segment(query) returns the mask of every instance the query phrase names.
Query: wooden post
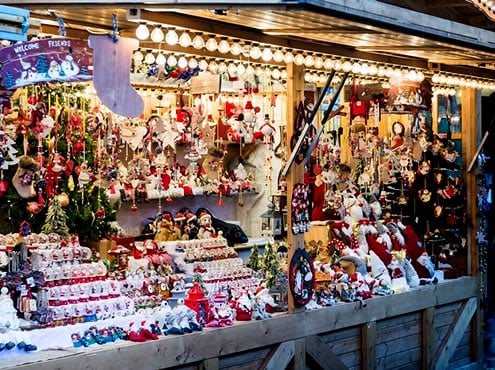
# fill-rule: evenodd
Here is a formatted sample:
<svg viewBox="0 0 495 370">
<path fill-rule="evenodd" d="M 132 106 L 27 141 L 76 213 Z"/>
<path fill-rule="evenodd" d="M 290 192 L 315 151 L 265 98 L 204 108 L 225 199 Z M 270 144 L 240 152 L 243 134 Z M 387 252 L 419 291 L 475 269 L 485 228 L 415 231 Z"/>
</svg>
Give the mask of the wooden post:
<svg viewBox="0 0 495 370">
<path fill-rule="evenodd" d="M 467 264 L 468 274 L 480 278 L 479 263 L 479 253 L 476 239 L 476 235 L 478 228 L 477 211 L 477 175 L 478 169 L 476 165 L 470 173 L 466 171 L 476 152 L 480 141 L 484 133 L 480 131 L 481 125 L 481 102 L 480 93 L 472 88 L 463 88 L 462 93 L 462 136 L 463 168 L 466 181 L 467 215 L 468 213 L 467 232 L 467 237 L 468 259 Z M 483 349 L 483 341 L 481 337 L 483 317 L 480 302 L 481 298 L 478 294 L 477 301 L 477 310 L 471 323 L 472 352 L 472 356 L 474 360 L 481 364 Z"/>
<path fill-rule="evenodd" d="M 299 102 L 303 100 L 304 94 L 304 68 L 291 63 L 287 65 L 288 82 L 287 83 L 287 126 L 286 147 L 288 151 L 288 156 L 290 156 L 290 140 L 294 132 L 294 121 L 296 109 Z M 304 234 L 298 234 L 294 235 L 291 228 L 292 222 L 292 218 L 290 210 L 290 205 L 292 201 L 292 192 L 295 184 L 303 180 L 304 170 L 304 165 L 294 163 L 289 172 L 287 178 L 287 199 L 288 209 L 287 222 L 288 226 L 287 237 L 287 241 L 289 248 L 289 262 L 297 248 L 304 248 Z M 296 306 L 292 295 L 289 289 L 288 302 L 288 312 L 291 313 L 295 312 Z"/>
<path fill-rule="evenodd" d="M 294 355 L 293 360 L 291 364 L 292 366 L 288 367 L 292 370 L 305 370 L 307 369 L 306 364 L 306 342 L 305 338 L 300 338 L 302 339 L 298 339 L 294 340 Z"/>
<path fill-rule="evenodd" d="M 377 337 L 376 321 L 371 321 L 366 323 L 361 326 L 361 359 L 362 369 L 367 370 L 376 370 L 376 335 Z"/>
<path fill-rule="evenodd" d="M 422 338 L 422 369 L 426 370 L 430 369 L 431 362 L 434 355 L 435 345 L 435 337 L 434 318 L 435 308 L 431 307 L 422 311 L 422 326 L 421 330 Z"/>
</svg>

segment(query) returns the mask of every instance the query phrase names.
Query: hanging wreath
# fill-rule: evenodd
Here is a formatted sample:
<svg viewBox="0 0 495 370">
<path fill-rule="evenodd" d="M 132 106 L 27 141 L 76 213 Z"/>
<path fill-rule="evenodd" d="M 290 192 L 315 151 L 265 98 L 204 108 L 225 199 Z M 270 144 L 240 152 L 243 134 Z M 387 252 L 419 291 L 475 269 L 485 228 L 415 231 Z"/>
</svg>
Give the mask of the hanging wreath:
<svg viewBox="0 0 495 370">
<path fill-rule="evenodd" d="M 289 284 L 292 295 L 296 304 L 301 306 L 307 304 L 312 298 L 313 292 L 315 288 L 315 274 L 312 260 L 306 249 L 297 249 L 292 257 L 289 269 Z"/>
</svg>

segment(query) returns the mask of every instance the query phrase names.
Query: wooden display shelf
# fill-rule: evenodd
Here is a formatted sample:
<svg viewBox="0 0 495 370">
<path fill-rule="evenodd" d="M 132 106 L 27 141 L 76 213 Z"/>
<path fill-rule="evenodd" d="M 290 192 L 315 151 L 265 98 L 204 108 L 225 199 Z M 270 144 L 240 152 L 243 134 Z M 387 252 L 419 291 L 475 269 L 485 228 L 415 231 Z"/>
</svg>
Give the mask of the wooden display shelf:
<svg viewBox="0 0 495 370">
<path fill-rule="evenodd" d="M 23 363 L 13 367 L 11 361 L 2 361 L 1 365 L 20 370 L 79 369 L 156 369 L 177 368 L 186 369 L 253 368 L 284 369 L 292 362 L 295 368 L 306 369 L 306 361 L 318 364 L 322 368 L 343 369 L 350 368 L 375 369 L 384 368 L 391 364 L 425 369 L 454 367 L 474 362 L 470 348 L 472 341 L 470 324 L 478 305 L 478 278 L 463 277 L 434 285 L 422 286 L 408 292 L 365 300 L 366 305 L 356 302 L 291 314 L 279 314 L 268 320 L 236 323 L 233 327 L 209 329 L 191 334 L 164 337 L 159 340 L 137 344 L 126 342 L 82 350 L 52 351 L 54 353 L 33 353 L 21 357 Z M 46 359 L 50 355 L 55 358 Z"/>
</svg>

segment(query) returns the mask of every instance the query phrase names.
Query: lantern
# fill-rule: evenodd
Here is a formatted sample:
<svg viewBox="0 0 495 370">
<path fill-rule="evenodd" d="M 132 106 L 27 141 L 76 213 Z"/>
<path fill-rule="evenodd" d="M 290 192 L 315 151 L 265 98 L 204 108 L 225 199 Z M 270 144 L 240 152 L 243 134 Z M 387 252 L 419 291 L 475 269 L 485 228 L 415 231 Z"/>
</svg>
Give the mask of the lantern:
<svg viewBox="0 0 495 370">
<path fill-rule="evenodd" d="M 196 312 L 196 317 L 198 322 L 202 324 L 208 322 L 208 313 L 210 312 L 209 301 L 205 296 L 204 292 L 201 288 L 198 282 L 194 282 L 192 288 L 188 292 L 188 297 L 184 301 L 185 305 L 190 308 Z"/>
<path fill-rule="evenodd" d="M 265 237 L 276 239 L 282 237 L 283 228 L 282 219 L 282 213 L 278 210 L 276 208 L 272 200 L 268 203 L 268 210 L 261 215 L 262 225 L 261 235 Z"/>
</svg>

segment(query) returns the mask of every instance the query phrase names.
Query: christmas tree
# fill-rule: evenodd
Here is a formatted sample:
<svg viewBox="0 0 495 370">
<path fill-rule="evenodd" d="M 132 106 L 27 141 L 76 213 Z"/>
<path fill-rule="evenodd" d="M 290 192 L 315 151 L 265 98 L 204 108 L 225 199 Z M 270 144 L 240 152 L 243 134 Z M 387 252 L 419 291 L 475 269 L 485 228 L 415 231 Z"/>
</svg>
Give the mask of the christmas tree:
<svg viewBox="0 0 495 370">
<path fill-rule="evenodd" d="M 2 81 L 2 85 L 7 89 L 10 89 L 13 85 L 14 87 L 15 82 L 14 78 L 11 72 L 7 72 L 7 74 L 4 81 Z"/>
<path fill-rule="evenodd" d="M 263 267 L 265 275 L 265 279 L 267 288 L 271 288 L 275 283 L 279 275 L 280 267 L 276 254 L 274 247 L 270 242 L 267 242 L 263 256 Z"/>
<path fill-rule="evenodd" d="M 38 59 L 36 63 L 36 71 L 40 74 L 46 74 L 48 71 L 48 64 L 46 58 L 44 54 L 41 54 Z"/>
<path fill-rule="evenodd" d="M 67 195 L 67 204 L 63 210 L 66 215 L 66 224 L 70 234 L 77 234 L 81 242 L 94 241 L 110 237 L 110 222 L 115 221 L 119 204 L 110 205 L 105 189 L 102 163 L 109 157 L 102 151 L 98 151 L 98 144 L 107 132 L 100 127 L 96 128 L 92 126 L 95 116 L 90 107 L 90 99 L 84 98 L 85 85 L 81 84 L 49 84 L 26 87 L 17 91 L 11 105 L 23 112 L 32 110 L 31 117 L 10 117 L 0 122 L 0 126 L 15 141 L 14 146 L 19 156 L 25 154 L 31 157 L 40 164 L 36 177 L 33 179 L 36 196 L 32 198 L 23 198 L 16 190 L 14 186 L 9 186 L 0 201 L 0 233 L 15 233 L 24 219 L 28 221 L 34 233 L 40 233 L 48 215 L 48 209 L 53 199 L 63 193 Z M 2 171 L 3 179 L 11 183 L 18 166 L 12 165 Z M 46 117 L 51 117 L 55 123 L 51 129 L 44 126 Z M 82 180 L 81 172 L 89 174 L 86 182 Z M 30 106 L 20 106 L 21 96 L 27 96 L 22 100 Z M 81 169 L 87 167 L 87 172 Z"/>
<path fill-rule="evenodd" d="M 258 246 L 254 244 L 251 249 L 250 254 L 247 261 L 247 266 L 251 268 L 251 269 L 255 271 L 259 271 L 262 267 L 261 264 Z"/>
<path fill-rule="evenodd" d="M 50 205 L 47 212 L 45 222 L 42 227 L 42 232 L 46 234 L 54 233 L 66 237 L 70 236 L 69 229 L 67 225 L 67 217 L 59 202 L 59 198 L 55 196 L 51 201 Z"/>
</svg>

